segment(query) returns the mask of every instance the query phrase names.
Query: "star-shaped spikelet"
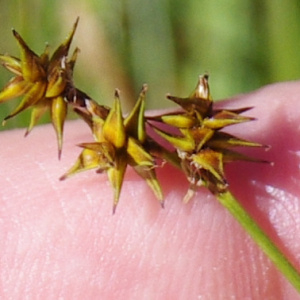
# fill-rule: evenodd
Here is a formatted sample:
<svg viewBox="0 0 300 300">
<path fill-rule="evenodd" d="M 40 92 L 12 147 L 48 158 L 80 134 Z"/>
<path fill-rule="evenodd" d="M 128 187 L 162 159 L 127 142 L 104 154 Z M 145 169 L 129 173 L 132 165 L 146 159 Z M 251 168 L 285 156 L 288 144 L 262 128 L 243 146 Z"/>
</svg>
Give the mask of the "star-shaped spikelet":
<svg viewBox="0 0 300 300">
<path fill-rule="evenodd" d="M 65 91 L 72 82 L 73 70 L 77 55 L 79 49 L 75 49 L 74 53 L 70 59 L 68 59 L 68 53 L 79 19 L 77 19 L 70 34 L 54 53 L 50 59 L 49 54 L 49 50 L 47 46 L 44 53 L 39 56 L 32 51 L 17 32 L 13 29 L 13 34 L 19 45 L 21 53 L 20 59 L 9 55 L 0 55 L 0 61 L 4 67 L 10 71 L 15 75 L 3 89 L 0 93 L 0 104 L 16 97 L 23 96 L 19 105 L 4 119 L 3 123 L 28 108 L 32 106 L 31 119 L 25 135 L 29 133 L 44 113 L 48 110 L 50 111 L 52 123 L 56 131 L 59 153 L 60 158 L 62 147 L 63 126 L 67 113 L 67 102 L 64 96 Z"/>
<path fill-rule="evenodd" d="M 212 193 L 217 194 L 225 192 L 228 186 L 224 172 L 224 164 L 233 161 L 238 160 L 259 161 L 232 150 L 232 148 L 241 146 L 252 147 L 262 147 L 261 144 L 248 141 L 238 138 L 222 131 L 223 128 L 232 125 L 253 120 L 253 118 L 243 116 L 240 114 L 251 108 L 244 108 L 236 110 L 231 110 L 223 109 L 214 110 L 208 83 L 208 75 L 199 76 L 199 81 L 193 93 L 188 98 L 179 98 L 168 95 L 167 98 L 180 105 L 183 111 L 150 118 L 151 119 L 177 128 L 179 134 L 174 134 L 154 127 L 155 131 L 170 143 L 171 143 L 176 150 L 181 163 L 181 167 L 190 183 L 190 187 L 184 199 L 186 203 L 193 195 L 198 186 L 206 186 Z"/>
<path fill-rule="evenodd" d="M 98 173 L 106 172 L 110 182 L 114 190 L 114 197 L 113 212 L 115 212 L 119 199 L 125 172 L 128 164 L 147 182 L 162 205 L 163 205 L 163 198 L 161 188 L 156 176 L 155 168 L 156 164 L 154 158 L 151 154 L 151 141 L 147 136 L 145 127 L 146 123 L 144 118 L 146 85 L 144 85 L 139 97 L 131 113 L 125 118 L 123 118 L 118 90 L 116 90 L 114 102 L 112 108 L 108 111 L 102 110 L 104 109 L 91 99 L 87 100 L 84 110 L 85 114 L 84 118 L 90 126 L 92 130 L 95 142 L 91 143 L 83 143 L 79 145 L 83 150 L 75 164 L 66 174 L 61 177 L 62 180 L 81 171 L 92 169 L 96 169 Z M 86 115 L 86 110 L 90 115 Z"/>
</svg>

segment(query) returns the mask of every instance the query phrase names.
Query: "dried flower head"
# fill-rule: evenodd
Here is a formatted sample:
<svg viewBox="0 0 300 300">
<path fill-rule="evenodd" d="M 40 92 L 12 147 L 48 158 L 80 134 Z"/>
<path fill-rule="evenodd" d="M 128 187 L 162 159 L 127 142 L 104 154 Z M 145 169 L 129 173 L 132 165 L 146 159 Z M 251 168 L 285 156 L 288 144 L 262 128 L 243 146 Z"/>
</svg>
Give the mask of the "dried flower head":
<svg viewBox="0 0 300 300">
<path fill-rule="evenodd" d="M 73 70 L 77 55 L 79 49 L 75 49 L 72 58 L 68 59 L 68 53 L 79 19 L 77 19 L 70 34 L 54 53 L 50 59 L 48 45 L 43 53 L 39 56 L 32 51 L 17 32 L 13 29 L 13 34 L 17 41 L 21 51 L 21 55 L 20 59 L 9 55 L 0 55 L 0 60 L 3 66 L 15 75 L 3 89 L 0 93 L 0 104 L 15 97 L 23 96 L 23 98 L 18 106 L 4 119 L 3 124 L 9 119 L 26 109 L 32 107 L 31 119 L 25 135 L 29 133 L 44 113 L 48 110 L 50 111 L 52 123 L 56 131 L 59 153 L 59 158 L 61 154 L 63 127 L 67 112 L 67 102 L 64 95 L 65 91 L 72 82 Z"/>
<path fill-rule="evenodd" d="M 163 198 L 161 188 L 156 176 L 155 168 L 156 164 L 154 158 L 151 153 L 151 149 L 157 146 L 147 135 L 145 127 L 146 123 L 144 118 L 146 85 L 144 85 L 139 97 L 131 113 L 125 118 L 123 118 L 118 90 L 116 90 L 113 106 L 109 111 L 90 99 L 86 99 L 86 104 L 83 110 L 82 116 L 91 127 L 95 142 L 91 143 L 83 143 L 78 146 L 84 148 L 74 166 L 65 174 L 61 178 L 62 180 L 81 171 L 96 169 L 98 173 L 106 172 L 114 190 L 114 196 L 113 213 L 118 203 L 125 173 L 128 164 L 147 182 L 162 205 L 163 205 Z"/>
<path fill-rule="evenodd" d="M 158 121 L 177 128 L 179 132 L 175 135 L 172 133 L 154 127 L 155 131 L 170 143 L 171 143 L 176 150 L 181 162 L 181 167 L 190 183 L 190 187 L 184 199 L 186 203 L 193 195 L 195 190 L 200 186 L 206 186 L 212 193 L 217 194 L 225 192 L 228 187 L 224 172 L 224 164 L 236 160 L 260 161 L 232 150 L 233 147 L 241 146 L 252 147 L 261 147 L 261 144 L 248 141 L 238 138 L 222 131 L 224 127 L 235 124 L 253 120 L 253 118 L 243 116 L 240 114 L 250 109 L 249 107 L 236 110 L 218 109 L 213 109 L 213 102 L 210 94 L 208 82 L 208 75 L 200 76 L 196 88 L 190 96 L 186 98 L 179 98 L 168 95 L 167 98 L 180 105 L 183 111 L 150 118 L 152 120 Z"/>
</svg>

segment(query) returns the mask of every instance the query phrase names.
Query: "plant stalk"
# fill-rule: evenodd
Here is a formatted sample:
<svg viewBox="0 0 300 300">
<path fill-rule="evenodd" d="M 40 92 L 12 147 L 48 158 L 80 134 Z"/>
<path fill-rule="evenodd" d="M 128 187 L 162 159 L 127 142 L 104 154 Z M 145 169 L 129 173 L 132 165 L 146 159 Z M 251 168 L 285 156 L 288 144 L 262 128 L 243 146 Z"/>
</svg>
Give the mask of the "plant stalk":
<svg viewBox="0 0 300 300">
<path fill-rule="evenodd" d="M 294 287 L 300 294 L 300 274 L 292 264 L 288 260 L 285 256 L 262 230 L 249 214 L 245 210 L 239 203 L 235 197 L 233 196 L 231 192 L 227 191 L 227 192 L 217 195 L 217 198 L 222 205 L 227 208 L 234 217 L 242 226 L 254 240 L 265 253 L 278 269 Z"/>
</svg>

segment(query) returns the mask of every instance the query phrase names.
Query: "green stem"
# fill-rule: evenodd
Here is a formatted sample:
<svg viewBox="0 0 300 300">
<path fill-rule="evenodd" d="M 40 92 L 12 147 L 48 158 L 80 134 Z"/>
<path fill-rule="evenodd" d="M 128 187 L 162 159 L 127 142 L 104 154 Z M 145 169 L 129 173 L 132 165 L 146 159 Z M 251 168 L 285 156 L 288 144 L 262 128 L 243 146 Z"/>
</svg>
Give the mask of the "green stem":
<svg viewBox="0 0 300 300">
<path fill-rule="evenodd" d="M 217 198 L 222 205 L 227 208 L 234 217 L 244 228 L 270 259 L 286 278 L 294 287 L 300 294 L 300 274 L 295 268 L 287 259 L 283 253 L 278 249 L 270 239 L 262 230 L 252 218 L 244 209 L 239 203 L 233 195 L 229 191 L 224 193 L 217 195 Z"/>
</svg>

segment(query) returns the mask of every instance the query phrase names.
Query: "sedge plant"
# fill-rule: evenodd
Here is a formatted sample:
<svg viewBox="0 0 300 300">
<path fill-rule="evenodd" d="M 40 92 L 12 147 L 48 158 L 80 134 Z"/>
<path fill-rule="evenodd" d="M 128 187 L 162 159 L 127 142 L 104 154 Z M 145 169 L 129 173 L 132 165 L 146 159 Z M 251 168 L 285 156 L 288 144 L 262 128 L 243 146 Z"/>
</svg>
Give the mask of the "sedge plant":
<svg viewBox="0 0 300 300">
<path fill-rule="evenodd" d="M 73 80 L 73 71 L 78 52 L 78 47 L 69 58 L 69 50 L 78 22 L 78 18 L 68 36 L 50 57 L 48 46 L 40 56 L 35 53 L 14 29 L 13 34 L 20 48 L 20 58 L 8 55 L 0 55 L 0 61 L 7 70 L 13 73 L 13 77 L 0 92 L 0 104 L 16 97 L 23 96 L 19 105 L 4 119 L 3 123 L 27 109 L 31 109 L 31 119 L 25 135 L 29 134 L 46 110 L 50 112 L 51 120 L 57 137 L 58 153 L 60 158 L 63 144 L 63 127 L 70 107 L 89 127 L 95 142 L 80 142 L 82 150 L 75 164 L 59 179 L 63 180 L 79 172 L 94 169 L 98 173 L 106 173 L 114 191 L 113 213 L 115 213 L 121 194 L 126 168 L 131 167 L 148 184 L 162 207 L 164 207 L 163 191 L 156 173 L 157 166 L 169 163 L 177 167 L 185 174 L 189 187 L 182 201 L 187 202 L 191 200 L 199 188 L 207 188 L 214 196 L 224 206 L 249 234 L 300 294 L 300 277 L 299 273 L 241 205 L 231 192 L 225 174 L 224 165 L 237 160 L 261 163 L 268 163 L 233 150 L 237 147 L 267 147 L 261 144 L 238 137 L 225 132 L 223 128 L 254 120 L 242 114 L 252 108 L 248 107 L 232 110 L 215 108 L 209 89 L 208 75 L 200 76 L 195 89 L 188 97 L 184 98 L 167 95 L 168 99 L 179 105 L 179 109 L 169 113 L 147 117 L 145 111 L 147 85 L 143 86 L 137 101 L 131 112 L 125 117 L 122 112 L 120 92 L 116 89 L 111 107 L 101 105 L 84 92 L 77 88 Z M 165 143 L 156 142 L 158 135 Z"/>
</svg>

